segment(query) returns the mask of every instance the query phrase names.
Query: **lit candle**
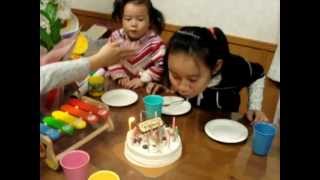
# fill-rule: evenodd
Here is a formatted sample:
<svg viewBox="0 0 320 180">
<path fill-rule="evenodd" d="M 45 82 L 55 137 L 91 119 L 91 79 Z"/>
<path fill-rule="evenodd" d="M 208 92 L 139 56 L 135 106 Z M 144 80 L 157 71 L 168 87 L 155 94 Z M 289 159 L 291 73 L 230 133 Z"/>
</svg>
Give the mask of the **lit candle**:
<svg viewBox="0 0 320 180">
<path fill-rule="evenodd" d="M 175 117 L 173 117 L 172 122 L 172 128 L 175 128 Z"/>
<path fill-rule="evenodd" d="M 135 120 L 135 118 L 133 117 L 129 117 L 128 121 L 129 129 L 130 131 L 132 128 L 132 124 Z"/>
</svg>

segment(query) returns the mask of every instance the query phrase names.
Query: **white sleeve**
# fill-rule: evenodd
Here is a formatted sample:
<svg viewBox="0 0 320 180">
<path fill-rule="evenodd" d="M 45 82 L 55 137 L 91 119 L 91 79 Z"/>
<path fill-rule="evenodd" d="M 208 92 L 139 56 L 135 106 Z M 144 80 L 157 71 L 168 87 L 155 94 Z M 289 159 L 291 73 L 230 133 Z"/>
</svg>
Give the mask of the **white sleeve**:
<svg viewBox="0 0 320 180">
<path fill-rule="evenodd" d="M 264 92 L 265 76 L 261 77 L 263 78 L 258 79 L 250 85 L 248 89 L 249 89 L 249 110 L 260 110 L 262 109 L 263 93 Z"/>
<path fill-rule="evenodd" d="M 87 58 L 82 58 L 78 60 L 77 60 L 58 62 L 42 66 L 40 66 L 40 95 L 46 93 L 55 88 L 64 86 L 74 81 L 76 81 L 86 77 L 89 73 L 90 69 L 89 59 Z"/>
</svg>

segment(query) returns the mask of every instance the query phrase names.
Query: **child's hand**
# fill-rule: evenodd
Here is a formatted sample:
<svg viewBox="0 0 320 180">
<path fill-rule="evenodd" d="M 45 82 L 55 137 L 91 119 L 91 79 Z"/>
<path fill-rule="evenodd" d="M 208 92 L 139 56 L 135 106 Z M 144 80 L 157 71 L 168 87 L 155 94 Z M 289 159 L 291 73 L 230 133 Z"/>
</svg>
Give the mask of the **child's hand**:
<svg viewBox="0 0 320 180">
<path fill-rule="evenodd" d="M 163 90 L 167 93 L 174 93 L 174 91 L 162 85 L 157 83 L 149 82 L 146 87 L 146 92 L 149 94 L 156 94 L 156 93 L 161 91 Z"/>
<path fill-rule="evenodd" d="M 123 78 L 122 78 L 118 80 L 117 81 L 118 84 L 122 87 L 123 87 L 127 88 L 128 84 L 130 81 L 129 77 L 125 77 Z"/>
<path fill-rule="evenodd" d="M 261 121 L 269 121 L 267 117 L 264 112 L 257 110 L 249 110 L 246 114 L 247 119 L 252 122 Z"/>
<path fill-rule="evenodd" d="M 127 88 L 134 89 L 138 88 L 143 86 L 145 84 L 139 79 L 141 78 L 134 78 L 129 82 L 127 84 Z"/>
</svg>

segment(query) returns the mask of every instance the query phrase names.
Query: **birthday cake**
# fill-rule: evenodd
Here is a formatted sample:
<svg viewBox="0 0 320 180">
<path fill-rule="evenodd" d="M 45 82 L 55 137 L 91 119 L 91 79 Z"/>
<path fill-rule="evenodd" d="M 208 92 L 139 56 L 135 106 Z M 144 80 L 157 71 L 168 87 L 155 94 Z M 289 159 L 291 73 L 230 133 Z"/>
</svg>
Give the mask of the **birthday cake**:
<svg viewBox="0 0 320 180">
<path fill-rule="evenodd" d="M 180 137 L 178 133 L 178 129 L 174 124 L 170 127 L 164 125 L 164 123 L 161 118 L 157 117 L 157 118 L 147 120 L 139 123 L 134 127 L 127 132 L 127 134 L 124 149 L 124 154 L 128 161 L 136 165 L 148 168 L 156 168 L 165 166 L 173 163 L 181 157 L 182 151 L 182 145 Z"/>
</svg>

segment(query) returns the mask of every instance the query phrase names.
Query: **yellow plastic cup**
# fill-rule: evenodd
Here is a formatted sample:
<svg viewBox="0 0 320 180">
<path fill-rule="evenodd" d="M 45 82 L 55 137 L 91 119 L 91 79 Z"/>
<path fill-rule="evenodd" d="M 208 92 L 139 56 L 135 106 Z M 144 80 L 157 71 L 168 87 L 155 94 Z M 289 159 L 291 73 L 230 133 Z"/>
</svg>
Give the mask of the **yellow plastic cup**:
<svg viewBox="0 0 320 180">
<path fill-rule="evenodd" d="M 120 178 L 115 172 L 107 170 L 100 170 L 102 171 L 98 171 L 94 173 L 91 175 L 90 176 L 88 179 L 89 180 L 120 180 Z"/>
<path fill-rule="evenodd" d="M 105 80 L 103 76 L 99 75 L 93 75 L 95 76 L 91 76 L 88 81 L 89 87 L 89 94 L 94 97 L 99 97 L 103 95 L 104 93 L 104 82 Z"/>
</svg>

